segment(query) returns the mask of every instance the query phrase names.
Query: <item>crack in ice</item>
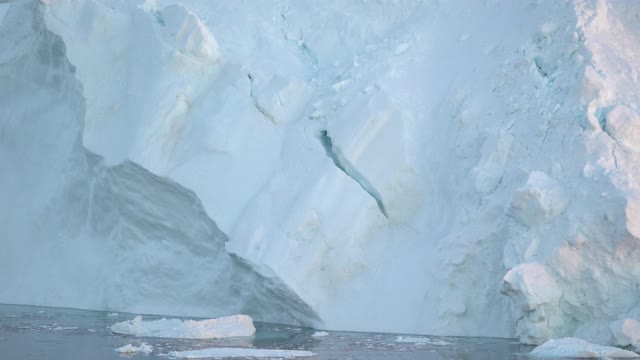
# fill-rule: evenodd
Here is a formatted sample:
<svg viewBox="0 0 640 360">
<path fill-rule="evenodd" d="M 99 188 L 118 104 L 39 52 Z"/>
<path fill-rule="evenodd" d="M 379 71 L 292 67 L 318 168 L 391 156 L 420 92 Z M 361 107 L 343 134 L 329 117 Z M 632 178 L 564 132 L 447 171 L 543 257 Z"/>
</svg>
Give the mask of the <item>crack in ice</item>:
<svg viewBox="0 0 640 360">
<path fill-rule="evenodd" d="M 334 145 L 332 139 L 328 134 L 327 130 L 321 130 L 319 136 L 320 141 L 327 155 L 335 165 L 338 168 L 357 183 L 366 192 L 375 200 L 380 211 L 387 219 L 389 218 L 383 201 L 381 195 L 367 179 L 343 156 L 341 151 L 338 147 Z"/>
</svg>

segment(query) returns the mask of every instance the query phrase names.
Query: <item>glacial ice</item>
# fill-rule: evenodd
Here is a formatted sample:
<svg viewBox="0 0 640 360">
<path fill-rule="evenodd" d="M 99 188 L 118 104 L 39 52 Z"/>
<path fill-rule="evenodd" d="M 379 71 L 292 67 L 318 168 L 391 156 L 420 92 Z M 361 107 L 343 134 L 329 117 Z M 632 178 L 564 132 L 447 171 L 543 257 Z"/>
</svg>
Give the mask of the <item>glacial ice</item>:
<svg viewBox="0 0 640 360">
<path fill-rule="evenodd" d="M 425 344 L 439 346 L 443 346 L 452 345 L 452 343 L 450 342 L 438 339 L 433 339 L 428 337 L 418 336 L 398 336 L 395 341 L 399 343 L 404 343 Z"/>
<path fill-rule="evenodd" d="M 153 351 L 153 347 L 143 342 L 139 344 L 141 345 L 136 346 L 132 344 L 128 344 L 117 348 L 115 350 L 116 352 L 128 354 L 133 353 L 139 353 L 148 354 L 152 352 Z"/>
<path fill-rule="evenodd" d="M 257 320 L 334 329 L 449 335 L 518 336 L 522 342 L 538 344 L 552 338 L 577 337 L 603 344 L 634 343 L 635 332 L 616 322 L 640 320 L 640 251 L 639 79 L 640 3 L 607 0 L 537 1 L 427 1 L 383 0 L 375 2 L 323 1 L 321 5 L 286 0 L 238 4 L 234 2 L 90 0 L 41 0 L 0 4 L 0 226 L 3 230 L 0 273 L 21 275 L 0 277 L 0 302 L 206 317 L 245 313 Z"/>
<path fill-rule="evenodd" d="M 225 252 L 224 245 L 228 238 L 206 214 L 202 204 L 194 193 L 167 178 L 162 178 L 129 161 L 114 165 L 107 165 L 103 158 L 83 148 L 81 141 L 86 115 L 83 87 L 75 77 L 78 70 L 68 62 L 65 42 L 46 27 L 42 14 L 48 8 L 43 4 L 28 1 L 13 3 L 0 27 L 0 92 L 0 167 L 9 169 L 0 178 L 3 195 L 0 216 L 8 241 L 0 255 L 0 272 L 19 275 L 0 278 L 0 302 L 107 310 L 212 317 L 246 313 L 264 321 L 310 325 L 316 318 L 315 313 L 277 277 L 259 274 L 247 261 Z"/>
<path fill-rule="evenodd" d="M 613 338 L 613 344 L 619 346 L 633 346 L 637 351 L 640 350 L 640 322 L 634 319 L 623 319 L 614 321 L 610 324 L 610 328 Z"/>
<path fill-rule="evenodd" d="M 530 352 L 534 357 L 578 358 L 610 358 L 614 359 L 621 358 L 638 358 L 640 355 L 630 351 L 612 347 L 593 344 L 578 338 L 562 338 L 547 341 Z"/>
<path fill-rule="evenodd" d="M 138 316 L 133 319 L 117 323 L 111 326 L 111 330 L 115 333 L 130 335 L 141 337 L 151 337 L 185 339 L 212 339 L 232 337 L 244 337 L 254 335 L 256 329 L 253 324 L 251 317 L 244 315 L 234 315 L 215 319 L 201 320 L 188 320 L 184 321 L 177 319 L 163 319 L 147 321 L 142 320 L 142 316 Z"/>
</svg>

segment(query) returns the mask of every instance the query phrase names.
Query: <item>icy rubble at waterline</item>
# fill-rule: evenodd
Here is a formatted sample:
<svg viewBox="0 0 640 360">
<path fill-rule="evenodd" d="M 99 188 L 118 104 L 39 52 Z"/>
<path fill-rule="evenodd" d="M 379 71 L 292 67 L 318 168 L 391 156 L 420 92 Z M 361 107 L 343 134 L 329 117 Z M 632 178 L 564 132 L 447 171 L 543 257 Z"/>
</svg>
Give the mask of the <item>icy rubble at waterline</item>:
<svg viewBox="0 0 640 360">
<path fill-rule="evenodd" d="M 137 353 L 149 354 L 153 352 L 153 347 L 143 342 L 140 345 L 136 346 L 132 344 L 127 344 L 117 348 L 113 350 L 120 353 L 128 354 Z"/>
<path fill-rule="evenodd" d="M 395 341 L 399 343 L 427 344 L 430 345 L 443 346 L 452 345 L 452 343 L 443 340 L 420 336 L 398 336 Z"/>
<path fill-rule="evenodd" d="M 258 320 L 334 329 L 453 335 L 518 336 L 523 343 L 539 344 L 551 338 L 576 336 L 602 344 L 633 341 L 633 334 L 619 335 L 618 320 L 640 321 L 637 287 L 640 271 L 640 192 L 637 138 L 638 131 L 639 3 L 603 0 L 458 2 L 357 2 L 329 1 L 314 5 L 266 1 L 250 5 L 215 2 L 156 0 L 138 4 L 122 0 L 47 1 L 0 4 L 0 185 L 0 217 L 6 244 L 0 258 L 0 272 L 23 275 L 0 278 L 0 302 L 209 317 L 245 312 Z"/>
<path fill-rule="evenodd" d="M 569 358 L 610 358 L 614 359 L 623 358 L 639 358 L 640 355 L 630 351 L 612 347 L 593 344 L 581 339 L 573 338 L 562 338 L 550 340 L 535 348 L 529 353 L 534 357 Z"/>
<path fill-rule="evenodd" d="M 141 337 L 152 337 L 182 339 L 213 339 L 233 337 L 243 337 L 255 335 L 255 328 L 251 317 L 244 315 L 235 315 L 221 318 L 204 320 L 194 320 L 164 319 L 146 321 L 142 320 L 141 316 L 112 325 L 111 329 L 114 333 L 130 335 Z"/>
</svg>

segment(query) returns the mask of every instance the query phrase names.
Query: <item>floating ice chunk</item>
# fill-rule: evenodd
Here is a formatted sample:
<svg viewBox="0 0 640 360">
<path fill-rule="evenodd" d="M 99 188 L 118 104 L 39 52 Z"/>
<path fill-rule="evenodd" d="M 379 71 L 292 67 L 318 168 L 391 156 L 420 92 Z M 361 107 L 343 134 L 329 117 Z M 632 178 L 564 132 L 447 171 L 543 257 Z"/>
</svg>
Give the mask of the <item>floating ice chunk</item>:
<svg viewBox="0 0 640 360">
<path fill-rule="evenodd" d="M 318 331 L 313 334 L 312 333 L 312 337 L 324 337 L 329 335 L 329 333 L 324 331 Z"/>
<path fill-rule="evenodd" d="M 109 313 L 108 312 L 107 317 L 115 317 L 119 316 L 119 313 L 115 313 L 116 312 L 112 313 Z"/>
<path fill-rule="evenodd" d="M 193 320 L 182 321 L 178 319 L 163 319 L 151 321 L 143 321 L 139 315 L 133 319 L 117 323 L 111 326 L 111 330 L 115 333 L 145 337 L 176 338 L 185 339 L 208 339 L 234 337 L 251 336 L 255 333 L 255 329 L 252 318 L 246 315 L 234 315 L 227 317 L 197 321 Z"/>
<path fill-rule="evenodd" d="M 114 349 L 116 352 L 123 353 L 141 353 L 148 354 L 152 352 L 153 351 L 153 347 L 143 342 L 139 346 L 135 346 L 132 344 L 128 344 L 118 348 Z"/>
<path fill-rule="evenodd" d="M 613 347 L 599 345 L 590 343 L 584 340 L 577 338 L 562 338 L 560 339 L 553 339 L 548 341 L 532 350 L 530 354 L 534 356 L 549 357 L 589 358 L 636 358 L 640 357 L 639 355 L 633 352 Z"/>
<path fill-rule="evenodd" d="M 290 358 L 309 357 L 316 356 L 317 354 L 309 351 L 295 350 L 260 349 L 234 348 L 207 348 L 207 349 L 183 351 L 176 351 L 168 353 L 169 357 L 189 359 L 210 358 Z"/>
<path fill-rule="evenodd" d="M 68 330 L 76 330 L 80 328 L 76 327 L 68 327 L 58 326 L 52 329 L 55 331 Z"/>
<path fill-rule="evenodd" d="M 443 340 L 428 338 L 430 337 L 421 337 L 401 336 L 396 337 L 396 342 L 401 343 L 409 343 L 424 344 L 442 346 L 451 345 L 452 343 Z"/>
</svg>

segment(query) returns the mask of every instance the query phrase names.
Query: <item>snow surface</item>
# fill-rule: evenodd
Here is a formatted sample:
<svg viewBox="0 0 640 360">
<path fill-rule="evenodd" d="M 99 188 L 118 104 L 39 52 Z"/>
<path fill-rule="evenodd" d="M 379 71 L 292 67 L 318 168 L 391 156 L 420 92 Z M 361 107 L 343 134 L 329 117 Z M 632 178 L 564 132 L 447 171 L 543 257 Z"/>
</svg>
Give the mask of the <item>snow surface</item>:
<svg viewBox="0 0 640 360">
<path fill-rule="evenodd" d="M 613 344 L 612 321 L 640 318 L 640 298 L 637 293 L 640 276 L 640 162 L 637 137 L 639 130 L 640 2 L 596 0 L 325 1 L 313 3 L 285 0 L 242 3 L 219 1 L 46 0 L 0 4 L 0 226 L 3 230 L 0 273 L 21 275 L 0 277 L 0 302 L 207 317 L 245 313 L 257 320 L 332 329 L 451 335 L 518 336 L 522 342 L 537 344 L 551 338 L 577 336 L 603 344 Z"/>
<path fill-rule="evenodd" d="M 581 339 L 575 338 L 562 338 L 550 340 L 538 346 L 531 351 L 529 355 L 544 357 L 582 358 L 638 358 L 640 355 L 630 351 L 612 347 L 593 344 Z"/>
<path fill-rule="evenodd" d="M 138 346 L 136 346 L 132 344 L 128 344 L 118 348 L 114 349 L 116 352 L 123 353 L 141 353 L 148 354 L 152 352 L 153 351 L 153 347 L 143 342 Z"/>
<path fill-rule="evenodd" d="M 137 316 L 133 320 L 129 320 L 117 323 L 111 326 L 111 330 L 115 333 L 130 335 L 141 337 L 151 337 L 185 339 L 209 339 L 250 336 L 254 335 L 256 329 L 251 318 L 245 315 L 236 315 L 221 318 L 195 321 L 196 320 L 163 319 L 148 321 L 143 321 L 141 316 Z"/>
<path fill-rule="evenodd" d="M 300 350 L 287 350 L 265 349 L 233 348 L 208 348 L 198 350 L 178 351 L 170 352 L 168 357 L 192 359 L 207 358 L 291 358 L 312 357 L 318 355 L 312 352 Z"/>
</svg>

